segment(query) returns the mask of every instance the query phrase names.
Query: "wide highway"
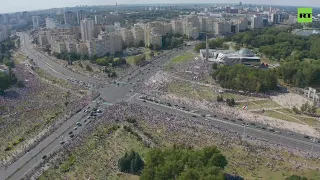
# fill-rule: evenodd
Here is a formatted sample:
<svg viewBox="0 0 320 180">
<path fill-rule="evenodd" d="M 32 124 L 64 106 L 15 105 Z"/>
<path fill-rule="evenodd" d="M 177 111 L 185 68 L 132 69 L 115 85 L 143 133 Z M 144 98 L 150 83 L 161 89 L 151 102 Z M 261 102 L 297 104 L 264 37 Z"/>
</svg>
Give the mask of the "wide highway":
<svg viewBox="0 0 320 180">
<path fill-rule="evenodd" d="M 92 78 L 80 75 L 67 69 L 54 62 L 51 58 L 36 51 L 30 41 L 29 36 L 25 33 L 19 33 L 22 40 L 22 51 L 41 68 L 45 70 L 52 75 L 59 78 L 66 79 L 72 78 L 94 85 L 104 84 L 102 88 L 98 88 L 100 95 L 97 99 L 102 98 L 106 103 L 103 104 L 111 105 L 120 101 L 128 101 L 136 103 L 163 111 L 180 115 L 189 118 L 193 118 L 199 121 L 210 123 L 223 129 L 227 129 L 232 131 L 273 142 L 286 145 L 306 151 L 310 150 L 320 152 L 320 148 L 319 144 L 311 142 L 310 140 L 303 137 L 303 135 L 276 129 L 274 131 L 280 131 L 281 134 L 274 132 L 251 126 L 247 127 L 242 125 L 243 121 L 231 121 L 232 117 L 228 117 L 229 120 L 224 120 L 225 116 L 220 115 L 216 112 L 216 117 L 202 117 L 202 114 L 212 114 L 212 112 L 207 112 L 183 105 L 179 106 L 184 106 L 191 110 L 197 110 L 198 114 L 193 113 L 172 107 L 162 105 L 152 102 L 144 102 L 138 98 L 139 94 L 131 91 L 135 84 L 148 78 L 163 67 L 164 64 L 174 57 L 182 54 L 194 47 L 186 47 L 182 50 L 176 51 L 166 51 L 162 57 L 155 59 L 148 64 L 133 71 L 126 76 L 111 84 L 104 83 Z M 89 115 L 82 110 L 65 122 L 53 133 L 42 141 L 35 147 L 7 168 L 0 171 L 0 175 L 1 179 L 17 180 L 22 178 L 36 166 L 43 161 L 43 156 L 48 156 L 58 149 L 64 147 L 59 143 L 63 140 L 70 141 L 69 134 L 71 131 L 75 134 L 79 133 L 84 127 L 84 121 Z M 86 108 L 95 106 L 96 102 L 91 102 Z M 81 122 L 83 126 L 77 126 L 76 122 Z M 196 119 L 191 115 L 197 115 Z M 73 130 L 74 127 L 78 127 L 77 130 Z"/>
<path fill-rule="evenodd" d="M 98 98 L 81 111 L 73 116 L 65 122 L 55 131 L 49 136 L 43 140 L 34 148 L 20 158 L 15 162 L 5 169 L 0 169 L 0 175 L 1 179 L 6 179 L 15 180 L 23 178 L 30 171 L 43 161 L 43 156 L 48 156 L 58 149 L 64 147 L 59 143 L 63 140 L 70 141 L 68 134 L 72 129 L 74 134 L 79 133 L 85 126 L 78 127 L 78 130 L 73 130 L 77 122 L 83 122 L 87 117 L 89 113 L 82 112 L 88 107 L 92 108 L 100 98 L 107 103 L 103 103 L 102 105 L 111 105 L 120 101 L 125 101 L 132 100 L 136 93 L 130 91 L 133 87 L 135 83 L 129 83 L 128 79 L 136 80 L 139 78 L 143 79 L 154 73 L 149 72 L 156 72 L 156 69 L 159 69 L 162 64 L 170 60 L 172 57 L 180 55 L 186 51 L 191 49 L 193 47 L 189 47 L 179 51 L 166 51 L 164 55 L 152 61 L 148 64 L 135 70 L 120 80 L 124 82 L 108 84 L 104 83 L 103 88 L 97 88 L 100 94 Z M 36 51 L 30 41 L 29 35 L 21 32 L 20 37 L 22 39 L 21 50 L 31 59 L 35 62 L 37 66 L 43 69 L 50 74 L 58 78 L 64 79 L 66 80 L 72 78 L 91 84 L 97 85 L 102 83 L 95 79 L 77 74 L 56 63 L 50 58 Z M 143 72 L 152 67 L 152 66 L 157 67 L 145 74 Z"/>
</svg>

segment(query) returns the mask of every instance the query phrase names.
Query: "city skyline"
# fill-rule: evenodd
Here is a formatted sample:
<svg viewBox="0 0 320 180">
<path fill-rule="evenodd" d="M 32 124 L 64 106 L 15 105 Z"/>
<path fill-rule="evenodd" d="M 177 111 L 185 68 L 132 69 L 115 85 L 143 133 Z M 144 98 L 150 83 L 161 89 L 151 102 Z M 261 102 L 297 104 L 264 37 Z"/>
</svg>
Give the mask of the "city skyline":
<svg viewBox="0 0 320 180">
<path fill-rule="evenodd" d="M 241 1 L 235 0 L 228 0 L 227 2 L 223 2 L 219 0 L 215 1 L 203 0 L 195 2 L 194 0 L 176 0 L 172 1 L 168 0 L 161 1 L 157 0 L 132 0 L 134 1 L 128 0 L 107 1 L 103 0 L 70 0 L 66 1 L 64 0 L 46 1 L 44 2 L 40 0 L 31 0 L 27 1 L 17 0 L 12 1 L 7 1 L 5 5 L 0 7 L 0 13 L 8 13 L 24 11 L 29 11 L 46 9 L 55 8 L 72 7 L 82 5 L 115 5 L 116 3 L 121 4 L 193 4 L 191 3 L 197 4 L 208 3 L 212 4 L 217 3 L 238 3 Z M 299 1 L 294 2 L 287 0 L 270 0 L 267 5 L 278 5 L 299 6 L 320 7 L 320 1 L 316 0 L 310 0 L 307 5 L 305 2 L 297 2 Z M 255 0 L 246 0 L 241 2 L 244 4 L 255 4 L 259 5 L 261 4 L 265 4 L 265 2 L 261 3 L 261 1 Z"/>
</svg>

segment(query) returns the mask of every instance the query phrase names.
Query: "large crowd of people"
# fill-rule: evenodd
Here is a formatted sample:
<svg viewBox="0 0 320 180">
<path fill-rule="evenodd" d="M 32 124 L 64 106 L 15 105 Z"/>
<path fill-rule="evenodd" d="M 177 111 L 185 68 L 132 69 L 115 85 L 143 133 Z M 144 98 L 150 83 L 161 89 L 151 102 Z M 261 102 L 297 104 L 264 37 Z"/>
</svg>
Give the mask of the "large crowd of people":
<svg viewBox="0 0 320 180">
<path fill-rule="evenodd" d="M 284 144 L 279 144 L 249 136 L 243 137 L 243 134 L 230 131 L 208 123 L 190 118 L 185 118 L 178 115 L 165 112 L 136 104 L 124 102 L 119 103 L 106 108 L 101 118 L 88 125 L 77 137 L 65 145 L 65 146 L 58 154 L 68 157 L 67 155 L 71 153 L 77 147 L 85 143 L 89 136 L 94 133 L 96 128 L 100 126 L 109 127 L 113 124 L 118 124 L 125 123 L 128 117 L 136 119 L 138 123 L 140 122 L 147 123 L 148 127 L 144 130 L 150 132 L 155 139 L 159 135 L 162 140 L 174 144 L 182 144 L 197 147 L 201 147 L 205 144 L 214 142 L 209 139 L 216 141 L 216 144 L 226 147 L 231 147 L 239 145 L 243 147 L 249 153 L 264 153 L 271 149 L 274 152 L 271 159 L 278 160 L 282 160 L 286 158 L 281 156 L 281 152 L 288 152 L 292 156 L 297 155 L 310 158 L 311 157 L 319 158 L 319 152 L 310 152 L 304 151 L 283 145 Z M 318 167 L 303 163 L 295 168 L 307 167 L 313 169 L 317 169 Z M 64 161 L 64 158 L 58 158 L 59 161 Z M 109 134 L 104 137 L 108 138 Z M 46 164 L 49 160 L 44 161 Z M 273 166 L 271 162 L 269 166 Z M 178 134 L 180 136 L 173 136 Z M 44 170 L 42 167 L 40 171 Z"/>
<path fill-rule="evenodd" d="M 65 88 L 60 87 L 41 80 L 34 72 L 23 65 L 18 64 L 15 68 L 14 72 L 19 80 L 23 82 L 24 87 L 19 87 L 15 86 L 8 89 L 4 95 L 0 97 L 0 116 L 1 121 L 0 126 L 0 143 L 0 149 L 2 149 L 0 154 L 1 160 L 0 162 L 1 166 L 8 166 L 48 135 L 62 123 L 75 113 L 77 111 L 88 104 L 97 94 L 97 92 L 93 92 L 92 94 L 84 94 L 70 93 L 67 98 Z M 82 88 L 76 85 L 71 85 L 75 93 Z M 23 141 L 15 145 L 11 145 L 19 138 L 23 138 Z M 14 149 L 7 151 L 2 150 L 9 146 L 13 146 Z"/>
</svg>

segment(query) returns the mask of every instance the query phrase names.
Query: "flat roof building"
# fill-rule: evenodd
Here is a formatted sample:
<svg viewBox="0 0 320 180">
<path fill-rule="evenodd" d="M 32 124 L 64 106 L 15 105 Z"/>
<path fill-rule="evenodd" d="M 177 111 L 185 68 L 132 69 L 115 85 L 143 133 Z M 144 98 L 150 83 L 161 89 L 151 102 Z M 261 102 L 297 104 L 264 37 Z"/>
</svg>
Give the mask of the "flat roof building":
<svg viewBox="0 0 320 180">
<path fill-rule="evenodd" d="M 250 50 L 246 48 L 244 48 L 238 51 L 228 50 L 221 50 L 209 49 L 209 53 L 208 60 L 214 62 L 229 65 L 242 64 L 250 66 L 255 65 L 260 65 L 260 57 L 258 57 Z M 204 60 L 206 57 L 206 49 L 201 49 L 200 52 L 200 57 Z"/>
</svg>

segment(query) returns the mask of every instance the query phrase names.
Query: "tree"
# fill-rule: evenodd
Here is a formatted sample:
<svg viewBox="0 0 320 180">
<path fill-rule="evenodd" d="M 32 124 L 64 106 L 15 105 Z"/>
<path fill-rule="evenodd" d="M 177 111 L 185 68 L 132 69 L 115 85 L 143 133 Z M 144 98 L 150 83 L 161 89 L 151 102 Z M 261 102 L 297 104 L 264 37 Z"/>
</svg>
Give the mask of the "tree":
<svg viewBox="0 0 320 180">
<path fill-rule="evenodd" d="M 118 161 L 118 166 L 120 171 L 123 172 L 129 173 L 137 175 L 140 175 L 141 172 L 144 167 L 144 163 L 139 154 L 131 150 L 129 154 L 127 153 L 121 158 Z"/>
<path fill-rule="evenodd" d="M 286 180 L 309 180 L 305 177 L 303 177 L 295 175 L 291 175 L 291 176 L 285 179 Z"/>
<path fill-rule="evenodd" d="M 138 44 L 139 47 L 144 47 L 145 45 L 144 41 L 142 40 L 140 40 Z"/>
<path fill-rule="evenodd" d="M 158 179 L 198 180 L 221 180 L 225 179 L 225 174 L 224 176 L 223 170 L 227 164 L 227 161 L 217 148 L 213 147 L 208 147 L 198 151 L 193 149 L 183 147 L 182 145 L 175 148 L 162 150 L 160 149 L 153 149 L 146 154 L 145 162 L 145 166 L 140 177 L 141 180 Z"/>
<path fill-rule="evenodd" d="M 10 87 L 10 83 L 8 75 L 5 74 L 0 72 L 0 94 L 3 94 L 5 90 L 9 88 Z"/>
<path fill-rule="evenodd" d="M 154 56 L 154 51 L 151 51 L 149 54 L 152 59 Z"/>
<path fill-rule="evenodd" d="M 218 69 L 218 64 L 214 62 L 212 65 L 212 69 L 214 70 Z"/>
<path fill-rule="evenodd" d="M 93 71 L 91 67 L 88 65 L 86 65 L 86 70 L 89 71 Z"/>
<path fill-rule="evenodd" d="M 140 65 L 145 62 L 146 58 L 146 56 L 144 55 L 138 55 L 140 56 L 135 56 L 134 59 L 134 64 L 136 65 Z"/>
</svg>

